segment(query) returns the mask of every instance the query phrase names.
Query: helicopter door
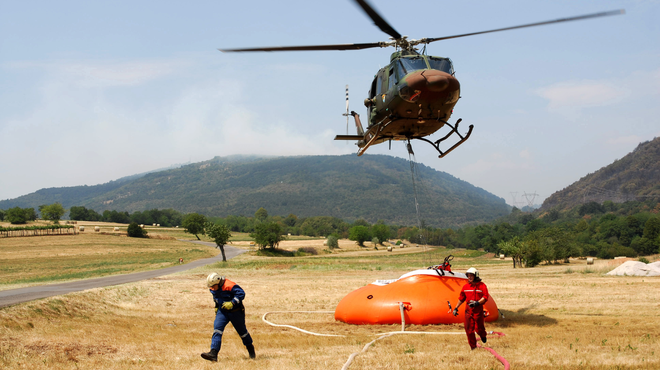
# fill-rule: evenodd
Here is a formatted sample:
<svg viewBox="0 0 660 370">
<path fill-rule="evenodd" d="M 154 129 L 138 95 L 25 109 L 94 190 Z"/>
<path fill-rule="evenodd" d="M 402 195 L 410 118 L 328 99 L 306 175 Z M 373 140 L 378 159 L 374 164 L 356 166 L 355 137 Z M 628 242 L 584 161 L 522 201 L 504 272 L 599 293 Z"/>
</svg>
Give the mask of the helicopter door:
<svg viewBox="0 0 660 370">
<path fill-rule="evenodd" d="M 375 113 L 377 109 L 377 102 L 381 102 L 380 97 L 383 92 L 383 88 L 385 77 L 384 69 L 380 69 L 372 83 L 371 88 L 369 92 L 369 98 L 373 103 L 368 106 L 368 113 L 369 121 L 368 125 L 372 125 L 372 117 Z"/>
</svg>

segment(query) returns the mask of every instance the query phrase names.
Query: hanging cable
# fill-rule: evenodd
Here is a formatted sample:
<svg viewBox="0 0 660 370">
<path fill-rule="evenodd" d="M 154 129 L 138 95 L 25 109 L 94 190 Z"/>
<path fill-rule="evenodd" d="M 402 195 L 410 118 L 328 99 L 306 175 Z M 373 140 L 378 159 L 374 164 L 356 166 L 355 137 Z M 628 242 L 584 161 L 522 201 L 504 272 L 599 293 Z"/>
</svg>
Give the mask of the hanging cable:
<svg viewBox="0 0 660 370">
<path fill-rule="evenodd" d="M 424 231 L 422 225 L 421 219 L 418 199 L 417 184 L 415 179 L 415 175 L 420 171 L 418 170 L 416 160 L 410 141 L 408 141 L 407 146 L 409 156 L 409 160 L 411 171 L 411 176 L 413 188 L 416 213 L 418 228 L 420 233 L 419 238 L 423 248 L 422 266 L 428 266 L 433 265 L 432 258 L 429 250 L 426 245 L 426 239 L 424 236 Z M 420 183 L 421 186 L 421 180 Z"/>
</svg>

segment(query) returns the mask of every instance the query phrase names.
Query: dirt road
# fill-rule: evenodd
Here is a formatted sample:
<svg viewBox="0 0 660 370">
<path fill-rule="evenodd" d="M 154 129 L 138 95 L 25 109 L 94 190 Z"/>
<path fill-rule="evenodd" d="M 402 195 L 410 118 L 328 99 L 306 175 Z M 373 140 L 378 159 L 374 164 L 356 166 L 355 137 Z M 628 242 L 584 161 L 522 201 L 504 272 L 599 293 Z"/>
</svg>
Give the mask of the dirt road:
<svg viewBox="0 0 660 370">
<path fill-rule="evenodd" d="M 0 307 L 3 307 L 38 299 L 101 287 L 110 286 L 145 280 L 186 270 L 206 265 L 215 262 L 222 261 L 222 255 L 219 253 L 216 257 L 208 258 L 195 261 L 162 269 L 128 274 L 111 276 L 57 284 L 46 285 L 0 291 Z M 225 245 L 226 258 L 230 259 L 247 251 L 245 250 Z M 215 246 L 215 243 L 199 241 L 190 241 L 193 243 L 211 246 Z"/>
</svg>

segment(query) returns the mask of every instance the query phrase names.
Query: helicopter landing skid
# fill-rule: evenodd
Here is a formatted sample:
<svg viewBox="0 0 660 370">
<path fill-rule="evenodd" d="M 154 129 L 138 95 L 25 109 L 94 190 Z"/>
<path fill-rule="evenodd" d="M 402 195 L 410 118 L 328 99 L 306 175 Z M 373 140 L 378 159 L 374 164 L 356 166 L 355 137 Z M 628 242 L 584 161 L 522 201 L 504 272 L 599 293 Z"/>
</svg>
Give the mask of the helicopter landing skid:
<svg viewBox="0 0 660 370">
<path fill-rule="evenodd" d="M 458 119 L 454 127 L 447 122 L 443 121 L 451 130 L 448 134 L 438 140 L 433 142 L 425 138 L 414 138 L 420 140 L 427 142 L 433 146 L 439 153 L 439 158 L 442 158 L 448 154 L 456 148 L 465 142 L 470 136 L 473 129 L 473 125 L 470 125 L 468 131 L 465 136 L 461 135 L 458 131 L 459 124 L 463 119 Z M 447 150 L 443 152 L 439 148 L 440 144 L 450 137 L 453 133 L 460 137 L 459 141 Z"/>
</svg>

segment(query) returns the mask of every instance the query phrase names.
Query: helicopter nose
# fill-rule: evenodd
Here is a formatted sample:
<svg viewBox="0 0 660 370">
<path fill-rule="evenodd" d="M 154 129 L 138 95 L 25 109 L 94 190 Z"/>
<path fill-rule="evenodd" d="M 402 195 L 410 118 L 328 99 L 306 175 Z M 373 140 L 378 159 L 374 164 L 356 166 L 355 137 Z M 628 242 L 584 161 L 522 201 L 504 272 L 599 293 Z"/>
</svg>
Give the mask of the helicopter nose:
<svg viewBox="0 0 660 370">
<path fill-rule="evenodd" d="M 430 76 L 424 76 L 426 80 L 427 87 L 430 91 L 434 91 L 439 92 L 445 90 L 449 85 L 449 80 L 447 76 L 435 74 L 431 74 Z"/>
<path fill-rule="evenodd" d="M 441 92 L 447 90 L 454 90 L 458 88 L 458 81 L 451 75 L 445 72 L 437 70 L 422 70 L 406 77 L 406 81 L 412 89 L 423 91 L 424 90 L 435 92 Z"/>
</svg>

